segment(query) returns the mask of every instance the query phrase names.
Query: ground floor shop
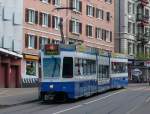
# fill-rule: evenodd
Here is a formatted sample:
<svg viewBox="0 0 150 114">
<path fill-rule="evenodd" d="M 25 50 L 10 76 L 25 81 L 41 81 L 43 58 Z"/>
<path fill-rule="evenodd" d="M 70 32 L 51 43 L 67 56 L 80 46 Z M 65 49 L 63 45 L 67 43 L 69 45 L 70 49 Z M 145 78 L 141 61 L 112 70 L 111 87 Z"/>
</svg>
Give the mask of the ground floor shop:
<svg viewBox="0 0 150 114">
<path fill-rule="evenodd" d="M 23 55 L 22 66 L 22 87 L 33 87 L 37 86 L 39 82 L 40 72 L 39 67 L 40 69 L 39 65 L 40 67 L 39 61 L 39 57 L 37 55 L 33 55 L 25 54 Z"/>
<path fill-rule="evenodd" d="M 128 68 L 129 76 L 129 82 L 141 83 L 148 82 L 148 81 L 150 78 L 150 69 L 149 65 L 150 67 L 150 62 L 148 61 L 134 60 L 129 60 Z"/>
<path fill-rule="evenodd" d="M 0 88 L 16 88 L 21 87 L 21 57 L 23 57 L 19 54 L 13 53 L 15 52 L 10 52 L 6 50 L 2 49 L 3 51 L 0 50 Z"/>
</svg>

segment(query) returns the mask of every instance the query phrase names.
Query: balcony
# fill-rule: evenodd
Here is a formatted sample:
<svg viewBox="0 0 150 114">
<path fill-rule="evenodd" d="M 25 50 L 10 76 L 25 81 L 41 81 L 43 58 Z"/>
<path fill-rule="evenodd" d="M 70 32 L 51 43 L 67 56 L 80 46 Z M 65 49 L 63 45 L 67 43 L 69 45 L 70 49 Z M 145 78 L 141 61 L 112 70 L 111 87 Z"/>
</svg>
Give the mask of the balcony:
<svg viewBox="0 0 150 114">
<path fill-rule="evenodd" d="M 146 44 L 150 41 L 149 36 L 150 36 L 149 33 L 138 33 L 137 35 L 137 39 L 138 43 L 146 45 L 144 44 Z"/>
<path fill-rule="evenodd" d="M 138 1 L 141 5 L 146 6 L 149 4 L 149 0 L 138 0 Z"/>
<path fill-rule="evenodd" d="M 150 16 L 146 15 L 140 13 L 138 14 L 137 15 L 137 22 L 142 25 L 145 26 L 149 25 L 149 17 Z"/>
</svg>

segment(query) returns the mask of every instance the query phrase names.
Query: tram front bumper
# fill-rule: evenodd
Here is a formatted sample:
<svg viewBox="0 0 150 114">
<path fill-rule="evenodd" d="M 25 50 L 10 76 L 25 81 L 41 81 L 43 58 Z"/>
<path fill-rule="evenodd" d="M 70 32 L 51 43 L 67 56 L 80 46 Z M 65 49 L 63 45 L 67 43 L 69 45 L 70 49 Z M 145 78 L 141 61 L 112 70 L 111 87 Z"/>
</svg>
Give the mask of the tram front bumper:
<svg viewBox="0 0 150 114">
<path fill-rule="evenodd" d="M 74 92 L 75 88 L 75 83 L 73 82 L 42 82 L 40 85 L 39 89 L 40 93 L 50 94 L 54 95 L 53 94 L 59 93 L 63 93 L 62 92 L 67 94 L 69 98 L 74 98 L 75 90 Z"/>
</svg>

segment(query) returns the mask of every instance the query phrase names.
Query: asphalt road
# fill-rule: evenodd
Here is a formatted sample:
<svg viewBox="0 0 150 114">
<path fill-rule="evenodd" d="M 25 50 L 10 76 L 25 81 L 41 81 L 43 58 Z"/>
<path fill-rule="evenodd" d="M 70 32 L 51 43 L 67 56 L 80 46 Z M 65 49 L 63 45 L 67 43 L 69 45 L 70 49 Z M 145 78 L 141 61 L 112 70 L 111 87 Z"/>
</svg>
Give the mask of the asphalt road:
<svg viewBox="0 0 150 114">
<path fill-rule="evenodd" d="M 150 114 L 150 86 L 146 85 L 137 85 L 135 86 L 130 86 L 126 89 L 116 90 L 117 91 L 112 91 L 85 99 L 80 100 L 72 103 L 66 103 L 62 104 L 48 103 L 36 102 L 22 105 L 11 107 L 4 109 L 0 109 L 0 114 Z"/>
</svg>

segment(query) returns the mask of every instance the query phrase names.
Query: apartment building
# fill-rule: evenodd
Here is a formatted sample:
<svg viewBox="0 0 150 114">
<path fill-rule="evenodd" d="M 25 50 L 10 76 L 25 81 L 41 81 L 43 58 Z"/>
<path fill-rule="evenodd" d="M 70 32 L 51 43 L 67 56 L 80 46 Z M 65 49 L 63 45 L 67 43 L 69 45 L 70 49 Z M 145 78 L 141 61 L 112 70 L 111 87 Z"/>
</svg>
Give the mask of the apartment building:
<svg viewBox="0 0 150 114">
<path fill-rule="evenodd" d="M 144 81 L 148 79 L 148 65 L 146 64 L 150 57 L 150 44 L 149 40 L 150 34 L 150 26 L 149 28 L 150 22 L 150 4 L 149 0 L 116 0 L 115 3 L 115 28 L 115 51 L 121 53 L 127 54 L 129 57 L 129 78 L 131 81 L 134 76 L 134 71 L 139 71 L 141 75 L 139 78 Z"/>
<path fill-rule="evenodd" d="M 0 0 L 0 87 L 4 88 L 4 87 L 8 88 L 15 87 L 20 87 L 21 85 L 21 64 L 22 54 L 21 56 L 22 48 L 22 32 L 23 34 L 22 24 L 23 14 L 22 16 L 23 8 L 23 0 Z"/>
<path fill-rule="evenodd" d="M 22 71 L 23 83 L 25 84 L 35 82 L 39 80 L 40 74 L 40 68 L 39 59 L 40 61 L 39 51 L 44 44 L 51 43 L 56 43 L 54 44 L 60 43 L 61 39 L 59 24 L 61 20 L 63 23 L 63 31 L 66 43 L 70 44 L 74 43 L 86 45 L 89 49 L 96 48 L 101 49 L 105 51 L 114 52 L 114 0 L 24 0 L 23 7 L 23 12 L 24 17 L 23 22 L 23 52 Z M 57 9 L 61 7 L 62 8 L 66 8 L 70 7 L 72 9 Z"/>
</svg>

